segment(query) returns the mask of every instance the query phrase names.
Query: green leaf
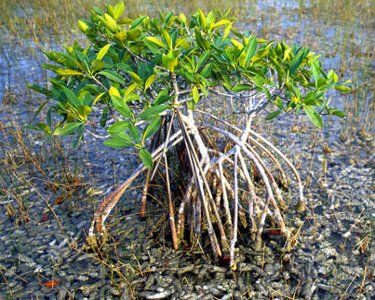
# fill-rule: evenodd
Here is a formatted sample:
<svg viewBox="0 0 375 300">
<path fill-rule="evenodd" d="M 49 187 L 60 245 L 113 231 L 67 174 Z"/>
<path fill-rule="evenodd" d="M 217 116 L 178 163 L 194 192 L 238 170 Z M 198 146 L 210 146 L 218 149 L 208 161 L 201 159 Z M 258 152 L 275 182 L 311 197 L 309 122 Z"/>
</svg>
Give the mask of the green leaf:
<svg viewBox="0 0 375 300">
<path fill-rule="evenodd" d="M 211 55 L 211 51 L 209 50 L 205 51 L 199 58 L 196 66 L 196 70 L 199 70 L 200 68 L 206 61 L 210 56 Z"/>
<path fill-rule="evenodd" d="M 232 23 L 229 23 L 226 27 L 224 31 L 224 33 L 222 37 L 222 41 L 223 41 L 230 35 L 232 28 Z"/>
<path fill-rule="evenodd" d="M 245 48 L 242 53 L 240 59 L 240 64 L 243 68 L 244 67 L 249 64 L 249 63 L 251 59 L 255 54 L 257 49 L 257 41 L 256 37 L 252 37 L 249 42 L 249 43 Z"/>
<path fill-rule="evenodd" d="M 48 101 L 43 102 L 36 111 L 34 115 L 34 119 L 35 118 L 38 116 L 45 106 L 49 101 L 47 100 Z"/>
<path fill-rule="evenodd" d="M 200 31 L 196 26 L 195 31 L 195 36 L 196 42 L 199 47 L 204 49 L 208 49 L 209 47 L 209 42 L 204 39 L 201 32 Z"/>
<path fill-rule="evenodd" d="M 174 68 L 177 66 L 178 62 L 178 58 L 176 57 L 175 56 L 172 50 L 171 50 L 167 53 L 169 54 L 163 54 L 162 56 L 162 60 L 164 67 L 166 67 L 170 72 L 174 72 Z"/>
<path fill-rule="evenodd" d="M 327 80 L 324 78 L 322 77 L 318 79 L 316 83 L 317 88 L 320 89 L 325 88 L 327 84 Z"/>
<path fill-rule="evenodd" d="M 72 147 L 75 148 L 76 148 L 83 138 L 85 126 L 80 126 L 82 127 L 78 127 L 77 132 L 77 134 L 75 138 L 72 142 Z"/>
<path fill-rule="evenodd" d="M 141 138 L 140 133 L 137 126 L 136 127 L 133 123 L 129 123 L 129 133 L 133 139 L 133 140 L 137 142 L 135 143 L 139 143 L 141 142 Z"/>
<path fill-rule="evenodd" d="M 102 115 L 100 121 L 100 125 L 101 127 L 105 127 L 108 119 L 109 108 L 107 107 L 106 106 L 103 110 Z"/>
<path fill-rule="evenodd" d="M 243 48 L 243 44 L 235 39 L 231 39 L 231 43 L 239 50 L 242 50 Z"/>
<path fill-rule="evenodd" d="M 312 73 L 316 84 L 321 76 L 321 69 L 318 61 L 314 58 L 315 59 L 309 62 L 311 70 Z"/>
<path fill-rule="evenodd" d="M 157 116 L 150 122 L 143 132 L 142 136 L 142 140 L 145 141 L 153 135 L 159 130 L 161 123 L 161 117 L 159 116 Z"/>
<path fill-rule="evenodd" d="M 278 96 L 276 96 L 275 100 L 272 102 L 280 109 L 278 110 L 283 110 L 284 105 L 281 98 Z"/>
<path fill-rule="evenodd" d="M 132 112 L 126 103 L 120 98 L 116 96 L 111 96 L 111 99 L 113 104 L 115 108 L 123 117 L 127 118 L 131 118 L 133 117 L 133 113 Z"/>
<path fill-rule="evenodd" d="M 176 42 L 175 48 L 181 47 L 186 50 L 190 48 L 190 43 L 188 38 L 178 38 Z"/>
<path fill-rule="evenodd" d="M 314 92 L 309 92 L 303 100 L 303 103 L 308 106 L 312 105 L 315 106 L 317 105 L 317 102 L 318 100 Z"/>
<path fill-rule="evenodd" d="M 146 18 L 145 16 L 140 16 L 140 17 L 134 20 L 131 24 L 130 28 L 133 29 L 134 29 L 140 25 Z"/>
<path fill-rule="evenodd" d="M 315 110 L 313 106 L 304 106 L 304 110 L 306 114 L 314 125 L 319 128 L 321 129 L 323 126 L 323 122 L 322 118 Z"/>
<path fill-rule="evenodd" d="M 128 121 L 116 121 L 116 122 L 112 124 L 112 125 L 108 127 L 107 132 L 112 135 L 118 135 L 121 133 L 125 132 L 129 127 L 130 122 Z"/>
<path fill-rule="evenodd" d="M 87 62 L 88 58 L 85 53 L 84 53 L 78 49 L 74 48 L 73 51 L 76 57 L 78 58 L 79 62 L 83 63 L 86 67 L 87 68 L 88 68 L 88 64 Z"/>
<path fill-rule="evenodd" d="M 105 92 L 100 93 L 94 100 L 93 103 L 94 106 L 98 101 L 100 101 L 101 98 L 103 98 L 101 97 L 107 93 Z"/>
<path fill-rule="evenodd" d="M 169 105 L 161 104 L 162 105 L 154 106 L 150 107 L 145 110 L 139 115 L 139 119 L 144 120 L 150 120 L 155 117 L 159 115 L 166 110 L 170 108 Z"/>
<path fill-rule="evenodd" d="M 128 87 L 125 91 L 124 93 L 124 97 L 127 98 L 138 86 L 138 84 L 136 83 L 134 83 L 129 86 Z"/>
<path fill-rule="evenodd" d="M 124 83 L 124 78 L 119 74 L 113 71 L 105 70 L 99 72 L 96 74 L 102 75 L 115 82 L 122 83 Z"/>
<path fill-rule="evenodd" d="M 338 109 L 329 109 L 329 113 L 330 115 L 334 115 L 338 117 L 343 118 L 346 116 L 345 112 L 342 111 Z"/>
<path fill-rule="evenodd" d="M 154 64 L 150 63 L 141 62 L 143 63 L 138 63 L 137 73 L 140 78 L 144 81 L 145 80 L 155 72 L 153 70 Z M 131 71 L 133 70 L 128 70 Z"/>
<path fill-rule="evenodd" d="M 161 55 L 160 47 L 156 44 L 147 40 L 148 39 L 144 39 L 144 43 L 148 49 L 152 52 L 153 55 Z"/>
<path fill-rule="evenodd" d="M 67 135 L 72 134 L 76 131 L 77 131 L 80 126 L 82 126 L 84 125 L 80 122 L 73 122 L 71 123 L 67 123 L 63 125 L 65 126 L 59 127 L 58 127 L 54 130 L 52 134 L 55 135 L 60 135 L 64 136 Z"/>
<path fill-rule="evenodd" d="M 337 83 L 338 81 L 338 75 L 332 70 L 330 70 L 327 75 L 328 78 L 334 82 L 332 83 Z"/>
<path fill-rule="evenodd" d="M 105 46 L 101 48 L 96 57 L 96 59 L 101 61 L 108 51 L 111 46 L 111 44 L 109 44 L 105 45 Z"/>
<path fill-rule="evenodd" d="M 27 87 L 37 92 L 45 95 L 49 97 L 50 95 L 51 97 L 51 91 L 50 91 L 47 89 L 41 87 L 35 84 L 28 84 Z"/>
<path fill-rule="evenodd" d="M 268 114 L 267 115 L 265 118 L 267 121 L 270 120 L 274 119 L 275 118 L 280 115 L 282 111 L 278 110 L 277 111 L 271 112 Z"/>
<path fill-rule="evenodd" d="M 151 169 L 153 166 L 153 160 L 150 152 L 144 148 L 140 150 L 139 155 L 143 163 L 146 167 L 147 168 Z"/>
<path fill-rule="evenodd" d="M 106 146 L 117 149 L 118 148 L 122 148 L 131 146 L 133 144 L 130 144 L 126 141 L 118 136 L 115 136 L 105 141 L 103 144 Z"/>
<path fill-rule="evenodd" d="M 253 89 L 254 87 L 250 85 L 246 84 L 238 84 L 231 88 L 232 91 L 236 93 L 249 90 Z"/>
<path fill-rule="evenodd" d="M 142 32 L 142 31 L 137 28 L 135 29 L 131 29 L 127 32 L 127 36 L 129 41 L 135 41 L 141 36 Z"/>
<path fill-rule="evenodd" d="M 181 13 L 180 13 L 178 17 L 179 21 L 183 23 L 183 24 L 187 24 L 187 18 L 185 14 Z"/>
<path fill-rule="evenodd" d="M 164 103 L 171 99 L 172 99 L 172 97 L 168 95 L 168 90 L 162 90 L 158 95 L 155 100 L 153 104 L 155 105 L 153 106 L 156 106 Z"/>
<path fill-rule="evenodd" d="M 289 69 L 290 75 L 293 75 L 301 64 L 307 55 L 309 51 L 306 49 L 301 49 L 297 54 L 292 60 L 290 63 Z"/>
<path fill-rule="evenodd" d="M 38 123 L 34 125 L 30 125 L 26 126 L 26 128 L 35 130 L 42 131 L 47 134 L 51 134 L 52 132 L 52 131 L 48 125 L 43 123 Z"/>
<path fill-rule="evenodd" d="M 213 67 L 214 66 L 210 63 L 206 65 L 201 72 L 201 74 L 203 77 L 208 78 L 210 75 L 212 71 Z"/>
<path fill-rule="evenodd" d="M 187 104 L 188 109 L 190 110 L 194 110 L 196 105 L 194 101 L 188 101 Z"/>
<path fill-rule="evenodd" d="M 68 88 L 64 86 L 62 86 L 63 91 L 66 96 L 71 104 L 75 107 L 78 108 L 81 104 L 78 98 L 74 92 Z"/>
</svg>

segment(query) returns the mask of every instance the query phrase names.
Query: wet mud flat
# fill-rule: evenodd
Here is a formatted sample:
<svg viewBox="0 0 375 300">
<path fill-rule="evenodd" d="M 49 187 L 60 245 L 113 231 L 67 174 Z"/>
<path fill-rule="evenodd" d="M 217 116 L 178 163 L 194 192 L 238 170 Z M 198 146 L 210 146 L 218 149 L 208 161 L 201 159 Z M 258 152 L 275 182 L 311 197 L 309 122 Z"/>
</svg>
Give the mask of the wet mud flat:
<svg viewBox="0 0 375 300">
<path fill-rule="evenodd" d="M 1 205 L 0 224 L 0 235 L 1 297 L 19 298 L 96 299 L 100 298 L 189 299 L 260 299 L 293 297 L 303 299 L 370 298 L 375 293 L 373 275 L 374 253 L 373 234 L 375 209 L 374 204 L 374 175 L 373 138 L 357 134 L 356 138 L 343 142 L 336 138 L 329 141 L 324 135 L 339 137 L 339 126 L 332 126 L 324 133 L 318 133 L 314 136 L 301 125 L 296 133 L 296 120 L 284 117 L 277 128 L 269 124 L 265 129 L 294 160 L 304 178 L 309 209 L 303 213 L 296 212 L 294 199 L 290 202 L 288 225 L 300 229 L 296 244 L 290 253 L 282 252 L 283 240 L 277 233 L 270 232 L 265 238 L 265 245 L 262 252 L 254 252 L 251 241 L 245 241 L 238 249 L 238 271 L 231 272 L 226 265 L 210 263 L 210 258 L 200 253 L 191 253 L 187 249 L 175 252 L 171 250 L 171 242 L 162 238 L 168 230 L 168 224 L 162 217 L 163 207 L 153 204 L 145 221 L 138 216 L 141 194 L 140 179 L 134 190 L 127 192 L 114 214 L 110 217 L 109 230 L 111 236 L 109 241 L 103 248 L 85 248 L 85 237 L 96 205 L 114 184 L 113 177 L 118 182 L 125 178 L 136 165 L 131 155 L 112 151 L 101 146 L 101 141 L 89 136 L 78 150 L 68 149 L 73 152 L 66 165 L 80 165 L 77 182 L 70 198 L 63 194 L 64 187 L 53 192 L 44 182 L 31 162 L 22 162 L 17 170 L 21 174 L 26 171 L 28 178 L 35 178 L 33 187 L 22 186 L 29 218 L 28 222 L 19 222 L 6 211 L 5 205 Z M 53 182 L 62 182 L 51 158 L 45 153 L 45 161 L 43 166 Z M 33 133 L 27 133 L 33 135 L 37 153 L 46 152 L 48 142 Z M 48 209 L 45 200 L 51 205 L 52 210 Z M 67 199 L 59 200 L 63 195 Z"/>
</svg>

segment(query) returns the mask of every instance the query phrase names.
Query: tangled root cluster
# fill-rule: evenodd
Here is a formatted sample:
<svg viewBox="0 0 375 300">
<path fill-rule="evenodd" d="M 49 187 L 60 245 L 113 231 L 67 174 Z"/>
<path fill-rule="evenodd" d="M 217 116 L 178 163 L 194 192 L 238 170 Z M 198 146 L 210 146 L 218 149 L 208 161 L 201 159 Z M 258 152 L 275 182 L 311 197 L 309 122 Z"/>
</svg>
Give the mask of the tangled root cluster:
<svg viewBox="0 0 375 300">
<path fill-rule="evenodd" d="M 170 230 L 174 249 L 178 249 L 182 241 L 189 240 L 191 245 L 200 245 L 203 233 L 208 235 L 214 259 L 229 254 L 232 267 L 235 267 L 235 249 L 239 226 L 246 227 L 256 249 L 262 246 L 262 235 L 268 224 L 286 237 L 286 247 L 290 247 L 290 232 L 285 223 L 283 213 L 287 206 L 281 190 L 288 187 L 290 180 L 283 166 L 287 166 L 295 176 L 299 190 L 299 205 L 304 205 L 303 188 L 298 172 L 288 158 L 268 140 L 252 129 L 252 120 L 268 103 L 261 95 L 253 94 L 246 98 L 241 116 L 234 124 L 206 110 L 190 110 L 185 107 L 176 105 L 169 115 L 164 116 L 164 125 L 154 139 L 151 146 L 154 165 L 153 169 L 148 169 L 142 164 L 137 167 L 132 175 L 101 203 L 95 215 L 90 231 L 90 236 L 103 233 L 105 220 L 122 195 L 137 177 L 146 172 L 140 215 L 145 216 L 147 199 L 150 183 L 154 179 L 157 169 L 162 172 L 168 201 Z M 171 171 L 169 159 L 176 156 L 171 155 L 178 148 L 183 148 L 187 158 L 188 171 L 178 179 L 184 178 L 184 197 L 174 197 L 171 181 L 176 181 L 175 172 Z M 228 109 L 232 115 L 239 109 L 231 104 Z M 231 95 L 216 92 L 231 99 Z"/>
</svg>

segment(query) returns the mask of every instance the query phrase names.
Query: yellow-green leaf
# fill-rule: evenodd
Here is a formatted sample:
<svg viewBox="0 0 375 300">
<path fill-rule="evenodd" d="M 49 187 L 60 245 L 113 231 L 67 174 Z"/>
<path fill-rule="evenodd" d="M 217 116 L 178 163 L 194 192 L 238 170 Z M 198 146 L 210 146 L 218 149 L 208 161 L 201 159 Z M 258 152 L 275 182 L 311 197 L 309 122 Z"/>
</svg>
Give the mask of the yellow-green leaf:
<svg viewBox="0 0 375 300">
<path fill-rule="evenodd" d="M 124 93 L 124 97 L 127 98 L 138 86 L 138 84 L 136 83 L 131 84 L 127 89 L 126 89 Z"/>
<path fill-rule="evenodd" d="M 86 33 L 88 31 L 89 27 L 87 23 L 82 20 L 79 20 L 78 22 L 78 26 L 80 30 L 84 33 Z"/>
<path fill-rule="evenodd" d="M 70 69 L 66 69 L 58 68 L 54 71 L 59 75 L 64 76 L 80 76 L 85 75 L 82 72 Z"/>
<path fill-rule="evenodd" d="M 106 92 L 103 92 L 100 94 L 94 99 L 93 104 L 94 105 L 98 102 L 105 93 Z"/>
<path fill-rule="evenodd" d="M 237 48 L 240 50 L 242 50 L 244 46 L 243 45 L 243 44 L 235 39 L 231 39 L 231 43 Z"/>
<path fill-rule="evenodd" d="M 166 47 L 163 42 L 159 39 L 155 37 L 149 36 L 145 38 L 147 40 L 159 46 L 164 48 Z"/>
<path fill-rule="evenodd" d="M 180 13 L 178 17 L 181 22 L 185 24 L 187 23 L 187 19 L 186 15 L 185 15 L 182 13 Z"/>
<path fill-rule="evenodd" d="M 215 23 L 210 26 L 211 29 L 214 29 L 221 26 L 225 26 L 231 24 L 231 21 L 227 20 L 228 19 L 225 19 L 221 20 Z"/>
<path fill-rule="evenodd" d="M 114 18 L 115 19 L 117 20 L 123 13 L 125 9 L 125 6 L 123 2 L 122 1 L 118 3 L 112 8 L 112 14 Z"/>
<path fill-rule="evenodd" d="M 230 24 L 232 23 L 228 24 L 224 31 L 224 33 L 222 39 L 223 40 L 225 40 L 229 35 L 232 29 L 232 24 Z"/>
<path fill-rule="evenodd" d="M 109 44 L 105 45 L 105 46 L 101 48 L 96 57 L 97 60 L 102 60 L 103 58 L 106 54 L 111 46 L 111 44 Z"/>
<path fill-rule="evenodd" d="M 82 105 L 77 108 L 77 111 L 82 121 L 86 121 L 88 116 L 92 111 L 92 108 L 90 106 L 84 105 Z"/>
<path fill-rule="evenodd" d="M 126 40 L 127 36 L 127 32 L 124 30 L 121 31 L 113 35 L 113 37 L 117 40 L 121 42 L 124 42 Z"/>
<path fill-rule="evenodd" d="M 134 81 L 138 83 L 141 83 L 142 81 L 141 77 L 137 74 L 133 72 L 129 71 L 127 73 L 131 76 Z"/>
<path fill-rule="evenodd" d="M 195 85 L 192 89 L 192 94 L 194 102 L 197 103 L 199 100 L 199 96 L 200 98 L 198 89 Z"/>
<path fill-rule="evenodd" d="M 349 86 L 341 85 L 337 85 L 336 84 L 335 89 L 343 93 L 348 93 L 352 92 L 352 90 Z"/>
<path fill-rule="evenodd" d="M 111 86 L 109 90 L 109 94 L 110 96 L 114 96 L 121 97 L 120 93 L 119 93 L 118 89 L 112 86 Z"/>
<path fill-rule="evenodd" d="M 145 83 L 145 85 L 144 90 L 146 91 L 152 84 L 156 78 L 156 74 L 153 74 L 149 77 L 148 77 Z"/>
<path fill-rule="evenodd" d="M 187 38 L 178 38 L 176 42 L 176 43 L 175 47 L 179 47 L 180 46 L 185 49 L 189 49 L 190 48 L 190 44 Z"/>
<path fill-rule="evenodd" d="M 117 32 L 118 30 L 118 26 L 116 20 L 111 17 L 110 15 L 106 14 L 104 14 L 104 18 L 105 24 L 112 32 Z"/>
<path fill-rule="evenodd" d="M 204 14 L 202 10 L 200 9 L 198 9 L 199 18 L 202 26 L 204 28 L 206 28 L 206 24 L 207 24 L 205 15 Z"/>
<path fill-rule="evenodd" d="M 164 29 L 162 33 L 165 40 L 169 49 L 172 49 L 173 48 L 172 44 L 172 40 L 169 34 L 166 30 L 165 31 Z"/>
</svg>

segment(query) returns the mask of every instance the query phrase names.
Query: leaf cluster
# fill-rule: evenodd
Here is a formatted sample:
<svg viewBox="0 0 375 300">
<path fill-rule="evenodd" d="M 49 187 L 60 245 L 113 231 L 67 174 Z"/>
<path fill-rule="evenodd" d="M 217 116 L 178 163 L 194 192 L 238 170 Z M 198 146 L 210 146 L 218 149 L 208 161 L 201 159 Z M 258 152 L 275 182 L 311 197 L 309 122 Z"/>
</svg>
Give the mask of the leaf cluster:
<svg viewBox="0 0 375 300">
<path fill-rule="evenodd" d="M 270 120 L 283 112 L 296 111 L 305 112 L 316 126 L 321 128 L 323 124 L 321 113 L 343 117 L 344 113 L 329 106 L 329 100 L 325 97 L 329 90 L 334 89 L 344 92 L 351 92 L 349 82 L 340 82 L 336 73 L 332 70 L 327 73 L 323 70 L 318 56 L 307 48 L 295 46 L 291 47 L 284 43 L 266 40 L 246 32 L 239 31 L 234 25 L 236 20 L 227 13 L 212 11 L 206 15 L 200 10 L 188 17 L 183 14 L 178 15 L 171 13 L 154 18 L 143 16 L 133 19 L 124 16 L 125 5 L 121 2 L 114 6 L 108 5 L 105 11 L 98 8 L 93 9 L 89 19 L 78 21 L 78 26 L 91 43 L 85 49 L 76 43 L 61 52 L 48 51 L 44 53 L 52 63 L 43 66 L 56 74 L 51 80 L 51 88 L 47 89 L 33 85 L 30 87 L 51 99 L 45 124 L 39 123 L 33 127 L 52 135 L 77 134 L 77 141 L 81 139 L 94 109 L 101 112 L 100 125 L 106 128 L 111 137 L 104 144 L 113 148 L 132 147 L 137 149 L 142 160 L 148 166 L 153 165 L 146 143 L 160 128 L 163 116 L 181 104 L 182 98 L 191 110 L 204 98 L 208 97 L 214 89 L 220 88 L 234 95 L 253 91 L 265 94 L 268 100 L 278 109 L 266 117 Z M 52 124 L 53 114 L 60 116 L 59 122 Z M 178 93 L 173 83 L 174 77 L 178 85 Z M 115 121 L 107 122 L 115 116 Z"/>
</svg>

